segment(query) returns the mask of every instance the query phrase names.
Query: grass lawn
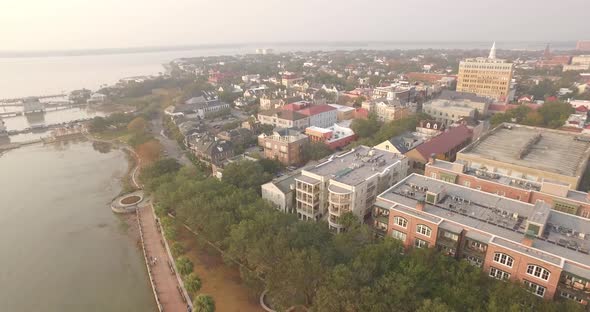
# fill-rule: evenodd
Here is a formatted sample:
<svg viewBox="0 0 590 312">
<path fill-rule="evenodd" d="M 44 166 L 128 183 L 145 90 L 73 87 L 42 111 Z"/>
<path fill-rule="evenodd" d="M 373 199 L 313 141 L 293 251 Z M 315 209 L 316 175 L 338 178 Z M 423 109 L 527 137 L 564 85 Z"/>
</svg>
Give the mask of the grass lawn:
<svg viewBox="0 0 590 312">
<path fill-rule="evenodd" d="M 97 139 L 106 140 L 115 140 L 127 143 L 128 139 L 133 135 L 125 128 L 122 129 L 112 130 L 107 130 L 99 133 L 95 133 L 93 134 Z"/>
</svg>

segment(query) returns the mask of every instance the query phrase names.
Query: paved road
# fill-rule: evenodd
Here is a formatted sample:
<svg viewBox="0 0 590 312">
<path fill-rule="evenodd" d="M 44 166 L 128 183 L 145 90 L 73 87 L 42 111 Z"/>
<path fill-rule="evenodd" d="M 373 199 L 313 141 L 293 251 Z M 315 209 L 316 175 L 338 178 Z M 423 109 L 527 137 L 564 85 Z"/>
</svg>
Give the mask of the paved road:
<svg viewBox="0 0 590 312">
<path fill-rule="evenodd" d="M 146 254 L 146 258 L 150 261 L 151 275 L 154 281 L 155 289 L 161 304 L 164 312 L 187 311 L 187 304 L 183 299 L 184 297 L 178 289 L 178 281 L 176 276 L 170 267 L 170 262 L 159 231 L 151 208 L 151 204 L 139 208 L 140 225 L 142 229 L 144 245 Z M 157 259 L 154 264 L 151 259 L 153 259 Z"/>
<path fill-rule="evenodd" d="M 162 121 L 160 117 L 158 117 L 151 121 L 151 130 L 153 134 L 161 143 L 164 151 L 167 157 L 173 158 L 178 160 L 180 164 L 185 165 L 192 165 L 192 162 L 186 157 L 185 152 L 181 149 L 176 141 L 165 136 L 164 134 Z"/>
</svg>

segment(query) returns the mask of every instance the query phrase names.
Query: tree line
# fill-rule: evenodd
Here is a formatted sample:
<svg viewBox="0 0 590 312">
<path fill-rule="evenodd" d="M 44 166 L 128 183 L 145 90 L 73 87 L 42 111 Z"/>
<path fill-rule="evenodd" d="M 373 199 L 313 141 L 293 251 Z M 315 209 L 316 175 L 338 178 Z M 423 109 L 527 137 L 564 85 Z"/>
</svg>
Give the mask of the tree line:
<svg viewBox="0 0 590 312">
<path fill-rule="evenodd" d="M 565 122 L 571 114 L 575 111 L 569 103 L 556 101 L 554 102 L 548 102 L 544 104 L 536 110 L 524 105 L 519 106 L 513 109 L 508 110 L 504 113 L 494 114 L 490 119 L 490 123 L 494 126 L 498 125 L 503 122 L 512 122 L 531 126 L 535 126 L 551 128 L 558 128 L 564 125 Z"/>
</svg>

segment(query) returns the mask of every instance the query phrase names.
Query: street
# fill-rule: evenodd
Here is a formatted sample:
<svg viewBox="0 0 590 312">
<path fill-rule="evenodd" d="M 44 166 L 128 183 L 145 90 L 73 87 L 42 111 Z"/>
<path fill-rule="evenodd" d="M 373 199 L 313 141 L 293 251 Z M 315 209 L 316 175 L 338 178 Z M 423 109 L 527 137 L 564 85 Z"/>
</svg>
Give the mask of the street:
<svg viewBox="0 0 590 312">
<path fill-rule="evenodd" d="M 161 117 L 157 117 L 151 121 L 151 130 L 154 137 L 158 139 L 161 143 L 164 157 L 175 158 L 182 166 L 189 166 L 193 164 L 187 157 L 176 141 L 167 137 L 164 133 L 164 129 Z"/>
</svg>

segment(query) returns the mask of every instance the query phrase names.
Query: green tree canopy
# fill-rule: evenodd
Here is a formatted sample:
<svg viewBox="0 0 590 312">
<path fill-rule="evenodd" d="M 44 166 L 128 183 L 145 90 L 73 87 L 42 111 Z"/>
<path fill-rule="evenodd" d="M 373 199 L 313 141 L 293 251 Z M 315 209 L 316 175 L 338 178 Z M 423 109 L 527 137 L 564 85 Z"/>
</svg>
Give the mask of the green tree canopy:
<svg viewBox="0 0 590 312">
<path fill-rule="evenodd" d="M 321 142 L 311 142 L 303 147 L 303 158 L 308 161 L 311 160 L 318 160 L 323 158 L 333 153 L 333 151 L 325 144 Z"/>
<path fill-rule="evenodd" d="M 244 160 L 232 163 L 231 163 L 224 168 L 222 178 L 223 182 L 231 184 L 244 189 L 258 189 L 263 184 L 271 180 L 272 176 L 271 174 L 264 172 L 264 167 L 256 161 Z"/>
<path fill-rule="evenodd" d="M 186 289 L 190 294 L 194 294 L 195 293 L 201 289 L 202 284 L 200 279 L 195 272 L 192 272 L 185 277 L 184 282 Z"/>
<path fill-rule="evenodd" d="M 193 264 L 188 257 L 184 256 L 180 256 L 175 260 L 176 267 L 178 271 L 182 276 L 186 276 L 193 272 Z"/>
<path fill-rule="evenodd" d="M 193 302 L 193 307 L 195 312 L 214 312 L 215 310 L 215 302 L 213 298 L 211 296 L 203 294 L 201 294 L 196 297 L 195 298 Z"/>
</svg>

